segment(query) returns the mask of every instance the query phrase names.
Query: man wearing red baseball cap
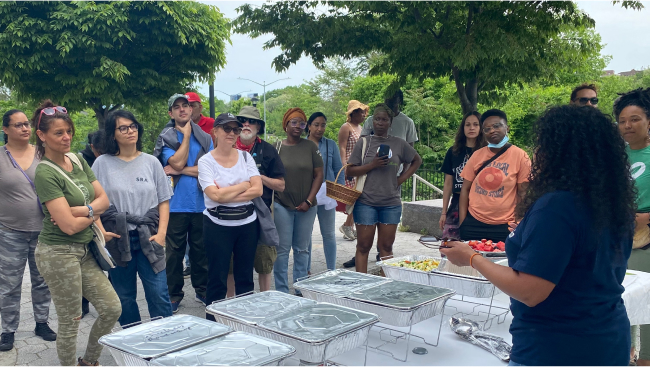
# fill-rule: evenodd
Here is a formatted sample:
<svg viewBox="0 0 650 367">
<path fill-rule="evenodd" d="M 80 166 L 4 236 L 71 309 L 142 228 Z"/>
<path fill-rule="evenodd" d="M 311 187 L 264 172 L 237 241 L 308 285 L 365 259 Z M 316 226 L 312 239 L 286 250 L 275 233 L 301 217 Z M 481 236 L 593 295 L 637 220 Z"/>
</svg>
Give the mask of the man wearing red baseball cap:
<svg viewBox="0 0 650 367">
<path fill-rule="evenodd" d="M 185 95 L 189 103 L 192 108 L 192 114 L 191 118 L 193 122 L 197 124 L 202 130 L 209 134 L 210 134 L 215 120 L 212 118 L 204 116 L 201 114 L 203 108 L 200 97 L 197 93 L 193 92 L 187 92 Z"/>
</svg>

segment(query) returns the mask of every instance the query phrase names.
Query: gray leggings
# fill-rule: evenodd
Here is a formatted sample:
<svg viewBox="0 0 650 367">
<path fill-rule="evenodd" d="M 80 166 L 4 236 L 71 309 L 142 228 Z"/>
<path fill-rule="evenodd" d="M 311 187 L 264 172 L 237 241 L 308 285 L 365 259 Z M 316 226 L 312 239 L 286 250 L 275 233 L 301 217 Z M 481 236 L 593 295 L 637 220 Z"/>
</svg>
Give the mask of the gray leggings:
<svg viewBox="0 0 650 367">
<path fill-rule="evenodd" d="M 642 325 L 638 326 L 636 325 L 631 327 L 632 346 L 639 352 L 639 359 L 650 360 L 650 325 Z M 628 269 L 650 272 L 650 250 L 633 249 L 630 257 L 628 261 Z M 637 342 L 637 333 L 640 328 L 640 342 Z"/>
<path fill-rule="evenodd" d="M 121 313 L 121 303 L 111 284 L 88 249 L 88 244 L 73 243 L 62 245 L 53 245 L 45 244 L 39 241 L 35 253 L 36 262 L 39 270 L 49 287 L 58 318 L 57 352 L 62 365 L 77 365 L 76 351 L 77 345 L 77 337 L 81 316 L 82 297 L 86 297 L 93 305 L 98 312 L 99 317 L 93 325 L 90 332 L 86 351 L 83 359 L 90 363 L 97 362 L 103 348 L 97 341 L 102 336 L 110 333 Z"/>
</svg>

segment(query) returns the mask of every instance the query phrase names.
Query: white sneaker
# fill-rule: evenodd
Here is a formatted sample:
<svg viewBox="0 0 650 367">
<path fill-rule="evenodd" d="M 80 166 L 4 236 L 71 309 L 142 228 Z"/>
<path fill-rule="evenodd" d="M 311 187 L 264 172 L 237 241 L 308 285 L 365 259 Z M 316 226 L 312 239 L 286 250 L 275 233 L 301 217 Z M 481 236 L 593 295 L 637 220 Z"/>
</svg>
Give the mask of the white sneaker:
<svg viewBox="0 0 650 367">
<path fill-rule="evenodd" d="M 356 239 L 356 237 L 352 228 L 353 227 L 344 226 L 342 226 L 338 229 L 344 234 L 343 238 L 347 240 L 352 241 Z"/>
</svg>

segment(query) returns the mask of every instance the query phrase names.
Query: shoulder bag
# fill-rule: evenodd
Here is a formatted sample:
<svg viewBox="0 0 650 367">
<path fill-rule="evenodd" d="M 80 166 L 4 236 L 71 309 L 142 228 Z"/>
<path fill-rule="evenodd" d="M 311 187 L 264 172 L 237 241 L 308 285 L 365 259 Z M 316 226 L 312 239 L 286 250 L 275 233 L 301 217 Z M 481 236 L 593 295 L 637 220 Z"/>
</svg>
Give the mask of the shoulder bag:
<svg viewBox="0 0 650 367">
<path fill-rule="evenodd" d="M 269 246 L 279 247 L 279 236 L 271 212 L 261 197 L 257 197 L 252 200 L 256 214 L 257 214 L 258 222 L 260 227 L 259 242 Z M 244 161 L 247 161 L 247 153 L 243 152 Z"/>
<path fill-rule="evenodd" d="M 93 240 L 88 244 L 90 252 L 92 253 L 100 268 L 105 271 L 115 268 L 115 263 L 111 256 L 105 247 L 105 241 L 104 237 L 96 223 L 93 222 L 91 226 L 93 233 Z M 88 205 L 82 190 L 60 167 L 46 160 L 42 160 L 39 164 L 45 164 L 53 168 L 57 171 L 83 194 L 85 205 Z M 72 163 L 77 165 L 81 169 L 83 170 L 83 166 L 80 161 L 77 155 L 73 153 L 67 153 L 66 156 L 70 159 Z"/>
</svg>

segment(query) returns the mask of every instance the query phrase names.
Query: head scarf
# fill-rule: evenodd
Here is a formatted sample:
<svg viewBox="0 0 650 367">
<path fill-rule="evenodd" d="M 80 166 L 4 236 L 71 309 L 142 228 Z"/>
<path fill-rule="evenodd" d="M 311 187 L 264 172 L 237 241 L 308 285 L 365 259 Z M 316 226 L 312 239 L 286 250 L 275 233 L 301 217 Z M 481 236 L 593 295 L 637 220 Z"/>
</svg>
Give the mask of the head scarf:
<svg viewBox="0 0 650 367">
<path fill-rule="evenodd" d="M 356 100 L 350 100 L 348 104 L 348 109 L 346 113 L 347 119 L 346 117 L 346 122 L 350 122 L 351 121 L 351 117 L 350 116 L 355 110 L 360 109 L 364 110 L 367 114 L 369 110 L 369 106 L 362 103 Z"/>
<path fill-rule="evenodd" d="M 282 122 L 283 125 L 283 129 L 286 131 L 287 126 L 290 120 L 294 118 L 301 118 L 303 122 L 308 120 L 307 119 L 306 115 L 302 109 L 298 108 L 290 108 L 284 115 Z"/>
<path fill-rule="evenodd" d="M 374 109 L 373 115 L 377 113 L 378 112 L 384 112 L 389 116 L 391 123 L 394 116 L 394 112 L 392 110 L 387 104 L 383 103 L 380 103 L 376 105 Z"/>
</svg>

